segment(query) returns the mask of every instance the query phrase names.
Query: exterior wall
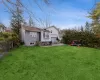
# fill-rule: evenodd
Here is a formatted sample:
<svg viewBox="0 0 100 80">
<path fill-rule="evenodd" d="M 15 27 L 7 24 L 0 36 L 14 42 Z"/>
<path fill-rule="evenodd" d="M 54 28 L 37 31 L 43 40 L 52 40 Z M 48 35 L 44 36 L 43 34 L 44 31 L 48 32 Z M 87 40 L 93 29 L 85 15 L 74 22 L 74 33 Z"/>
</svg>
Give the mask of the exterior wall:
<svg viewBox="0 0 100 80">
<path fill-rule="evenodd" d="M 25 36 L 24 41 L 26 46 L 34 46 L 36 43 L 36 41 L 39 41 L 39 33 L 37 32 L 33 32 L 37 34 L 36 35 L 35 37 L 29 34 L 31 33 L 29 31 L 25 31 Z"/>
<path fill-rule="evenodd" d="M 50 31 L 50 36 L 53 37 L 58 37 L 59 39 L 59 31 L 53 27 L 49 27 L 51 28 L 46 29 Z"/>
<path fill-rule="evenodd" d="M 41 31 L 41 42 L 50 42 L 51 40 L 51 36 L 49 34 L 49 38 L 44 38 L 43 33 L 45 31 Z"/>
<path fill-rule="evenodd" d="M 50 31 L 50 38 L 53 44 L 58 43 L 57 38 L 60 40 L 61 40 L 59 33 L 59 31 L 54 27 L 50 27 L 46 29 Z"/>
<path fill-rule="evenodd" d="M 25 40 L 25 31 L 23 27 L 22 26 L 20 32 L 21 30 L 21 39 L 23 43 Z"/>
<path fill-rule="evenodd" d="M 4 32 L 5 31 L 4 28 L 0 27 L 0 32 Z"/>
</svg>

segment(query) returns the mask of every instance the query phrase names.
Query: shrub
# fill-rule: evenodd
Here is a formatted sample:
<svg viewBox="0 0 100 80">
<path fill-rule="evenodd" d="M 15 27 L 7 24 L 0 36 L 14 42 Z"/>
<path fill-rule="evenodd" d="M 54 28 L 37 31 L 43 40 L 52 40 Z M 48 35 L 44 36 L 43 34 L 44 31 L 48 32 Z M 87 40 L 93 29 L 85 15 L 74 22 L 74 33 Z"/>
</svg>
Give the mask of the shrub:
<svg viewBox="0 0 100 80">
<path fill-rule="evenodd" d="M 37 46 L 40 46 L 40 42 L 38 41 L 37 40 L 35 45 Z"/>
<path fill-rule="evenodd" d="M 63 42 L 67 44 L 69 44 L 74 40 L 80 40 L 82 45 L 82 46 L 91 47 L 97 47 L 95 48 L 100 47 L 100 38 L 98 38 L 92 33 L 84 31 L 83 33 L 83 31 L 81 32 L 73 30 L 66 30 L 64 35 L 63 38 Z"/>
<path fill-rule="evenodd" d="M 0 41 L 4 41 L 6 39 L 4 37 L 0 37 Z"/>
<path fill-rule="evenodd" d="M 5 45 L 3 44 L 2 44 L 4 41 L 6 47 L 7 46 L 9 45 L 10 46 L 11 44 L 11 47 L 8 48 L 11 48 L 12 46 L 13 44 L 13 47 L 18 47 L 20 44 L 19 39 L 17 35 L 18 34 L 13 33 L 3 32 L 4 33 L 0 33 L 0 41 L 1 41 L 0 45 Z"/>
<path fill-rule="evenodd" d="M 12 33 L 4 32 L 3 31 L 2 36 L 5 38 L 7 38 L 12 35 Z"/>
</svg>

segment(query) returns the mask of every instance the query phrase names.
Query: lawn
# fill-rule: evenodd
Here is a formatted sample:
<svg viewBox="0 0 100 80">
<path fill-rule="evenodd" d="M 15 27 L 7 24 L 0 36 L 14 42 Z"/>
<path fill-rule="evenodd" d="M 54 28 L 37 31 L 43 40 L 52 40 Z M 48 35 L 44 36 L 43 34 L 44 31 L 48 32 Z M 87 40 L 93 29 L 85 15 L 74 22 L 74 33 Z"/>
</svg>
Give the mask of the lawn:
<svg viewBox="0 0 100 80">
<path fill-rule="evenodd" d="M 68 46 L 50 47 L 27 47 L 21 46 L 20 48 L 10 51 L 8 56 L 4 57 L 1 61 L 0 59 L 0 80 L 100 80 L 100 50 L 91 48 L 79 47 L 81 48 Z"/>
</svg>

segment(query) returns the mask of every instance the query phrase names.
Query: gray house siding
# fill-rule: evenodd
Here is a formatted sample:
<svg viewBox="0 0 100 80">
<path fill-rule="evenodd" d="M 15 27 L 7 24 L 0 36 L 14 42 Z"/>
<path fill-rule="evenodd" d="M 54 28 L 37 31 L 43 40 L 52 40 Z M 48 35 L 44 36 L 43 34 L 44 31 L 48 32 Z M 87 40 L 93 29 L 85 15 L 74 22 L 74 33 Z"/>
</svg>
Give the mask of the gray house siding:
<svg viewBox="0 0 100 80">
<path fill-rule="evenodd" d="M 44 35 L 44 31 L 41 31 L 41 42 L 50 42 L 51 40 L 50 35 L 49 33 L 49 38 L 44 38 L 43 33 Z"/>
<path fill-rule="evenodd" d="M 21 35 L 21 39 L 23 43 L 25 40 L 25 31 L 22 26 L 20 30 Z"/>
<path fill-rule="evenodd" d="M 36 41 L 39 41 L 39 33 L 37 32 L 33 32 L 37 35 L 35 37 L 31 35 L 30 36 L 30 31 L 25 31 L 25 40 L 24 38 L 25 42 L 24 40 L 25 44 L 25 45 L 30 46 L 34 46 L 36 43 Z"/>
<path fill-rule="evenodd" d="M 4 32 L 5 31 L 3 27 L 0 27 L 0 32 Z"/>
</svg>

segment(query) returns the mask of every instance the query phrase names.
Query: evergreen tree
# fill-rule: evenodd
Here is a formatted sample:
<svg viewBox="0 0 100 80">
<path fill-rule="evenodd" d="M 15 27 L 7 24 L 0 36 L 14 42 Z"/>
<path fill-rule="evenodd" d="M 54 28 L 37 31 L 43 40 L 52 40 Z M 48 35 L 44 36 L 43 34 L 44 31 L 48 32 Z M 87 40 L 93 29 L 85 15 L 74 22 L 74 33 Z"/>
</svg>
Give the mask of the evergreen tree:
<svg viewBox="0 0 100 80">
<path fill-rule="evenodd" d="M 35 26 L 35 25 L 32 18 L 30 16 L 29 21 L 29 26 L 31 27 Z"/>
<path fill-rule="evenodd" d="M 82 25 L 81 28 L 82 33 L 84 30 Z"/>
<path fill-rule="evenodd" d="M 20 3 L 18 2 L 21 0 L 17 0 L 16 3 L 17 4 L 14 8 L 15 10 L 14 14 L 12 14 L 11 22 L 11 26 L 14 33 L 16 33 L 19 37 L 20 40 L 20 31 L 21 25 L 23 22 L 22 12 Z"/>
<path fill-rule="evenodd" d="M 91 27 L 89 23 L 87 22 L 86 21 L 85 27 L 85 31 L 90 32 L 91 31 Z"/>
</svg>

